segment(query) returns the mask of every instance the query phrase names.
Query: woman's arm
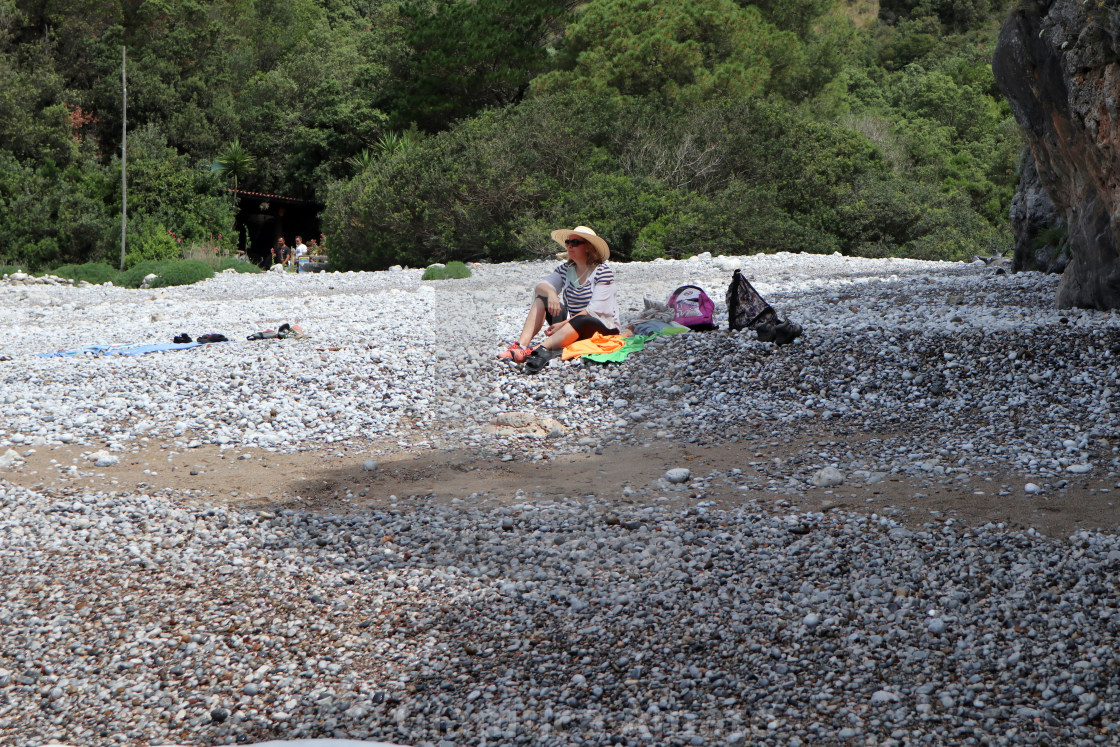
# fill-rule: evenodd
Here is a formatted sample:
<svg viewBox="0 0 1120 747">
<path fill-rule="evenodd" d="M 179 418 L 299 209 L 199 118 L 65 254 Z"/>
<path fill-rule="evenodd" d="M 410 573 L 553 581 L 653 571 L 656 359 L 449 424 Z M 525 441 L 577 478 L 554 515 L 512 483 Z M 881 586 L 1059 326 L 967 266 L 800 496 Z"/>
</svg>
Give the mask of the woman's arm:
<svg viewBox="0 0 1120 747">
<path fill-rule="evenodd" d="M 543 296 L 546 300 L 546 307 L 549 314 L 555 316 L 560 314 L 562 310 L 562 305 L 560 301 L 558 291 L 550 282 L 546 280 L 538 284 L 534 290 L 536 295 Z"/>
<path fill-rule="evenodd" d="M 588 314 L 588 311 L 585 309 L 573 315 L 568 319 L 549 326 L 545 331 L 546 336 L 551 336 L 563 329 L 567 325 L 569 325 L 570 321 L 575 317 Z"/>
</svg>

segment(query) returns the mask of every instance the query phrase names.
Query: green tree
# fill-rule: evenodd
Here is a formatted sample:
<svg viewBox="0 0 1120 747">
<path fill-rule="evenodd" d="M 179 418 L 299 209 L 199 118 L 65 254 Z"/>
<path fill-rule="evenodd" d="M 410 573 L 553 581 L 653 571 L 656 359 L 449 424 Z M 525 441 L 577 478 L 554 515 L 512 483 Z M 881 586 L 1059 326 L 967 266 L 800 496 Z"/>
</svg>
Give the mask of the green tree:
<svg viewBox="0 0 1120 747">
<path fill-rule="evenodd" d="M 413 122 L 428 133 L 443 130 L 451 123 L 490 107 L 500 107 L 521 101 L 533 77 L 550 68 L 549 44 L 561 31 L 573 0 L 410 0 L 401 6 L 406 25 L 406 37 L 411 53 L 399 74 L 393 119 L 395 126 L 406 127 Z"/>
<path fill-rule="evenodd" d="M 156 254 L 164 254 L 171 243 L 215 242 L 220 234 L 227 249 L 232 246 L 233 209 L 228 198 L 223 192 L 221 178 L 206 161 L 194 165 L 167 143 L 167 139 L 155 124 L 149 124 L 129 133 L 128 174 L 129 244 L 135 237 L 139 243 L 137 249 L 142 255 L 125 261 L 130 265 L 141 259 L 163 259 L 140 248 L 150 244 L 158 247 Z M 108 206 L 110 213 L 118 216 L 121 207 L 119 189 L 112 193 Z M 108 170 L 117 176 L 120 172 L 120 159 L 113 159 Z M 162 232 L 172 237 L 170 244 L 163 239 Z"/>
<path fill-rule="evenodd" d="M 578 88 L 626 96 L 656 97 L 661 103 L 686 103 L 727 96 L 746 98 L 759 96 L 799 65 L 802 49 L 795 33 L 779 31 L 766 22 L 755 7 L 741 7 L 731 0 L 702 0 L 665 4 L 649 0 L 602 0 L 588 4 L 567 29 L 560 69 L 540 76 L 533 83 L 535 91 L 544 92 Z"/>
</svg>

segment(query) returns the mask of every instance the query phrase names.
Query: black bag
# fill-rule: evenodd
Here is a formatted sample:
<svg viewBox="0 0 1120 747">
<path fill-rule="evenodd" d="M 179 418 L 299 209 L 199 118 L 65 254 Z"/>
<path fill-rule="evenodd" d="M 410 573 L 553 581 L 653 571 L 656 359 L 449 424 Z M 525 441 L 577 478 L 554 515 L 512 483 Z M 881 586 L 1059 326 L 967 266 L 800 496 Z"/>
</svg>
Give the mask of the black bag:
<svg viewBox="0 0 1120 747">
<path fill-rule="evenodd" d="M 770 305 L 760 296 L 747 279 L 743 277 L 740 270 L 736 269 L 726 295 L 730 329 L 734 331 L 746 328 L 753 330 L 764 324 L 776 325 L 779 321 L 776 313 Z"/>
<path fill-rule="evenodd" d="M 197 338 L 197 342 L 206 344 L 211 343 L 223 342 L 228 341 L 228 338 L 219 333 L 208 334 L 202 335 Z"/>
</svg>

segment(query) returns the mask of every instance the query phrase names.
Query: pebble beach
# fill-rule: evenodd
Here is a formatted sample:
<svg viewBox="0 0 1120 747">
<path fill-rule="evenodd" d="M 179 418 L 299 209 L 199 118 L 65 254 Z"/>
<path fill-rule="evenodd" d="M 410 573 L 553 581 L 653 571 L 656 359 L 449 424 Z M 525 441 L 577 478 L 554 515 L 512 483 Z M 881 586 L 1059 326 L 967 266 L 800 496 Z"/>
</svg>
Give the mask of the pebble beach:
<svg viewBox="0 0 1120 747">
<path fill-rule="evenodd" d="M 1003 272 L 990 264 L 778 254 L 614 264 L 624 318 L 686 283 L 701 285 L 716 302 L 721 330 L 656 338 L 622 363 L 554 362 L 534 377 L 495 357 L 519 333 L 532 288 L 556 260 L 474 266 L 468 280 L 421 281 L 422 272 L 224 274 L 190 287 L 143 290 L 8 278 L 0 282 L 0 544 L 0 745 L 210 745 L 325 738 L 429 747 L 468 745 L 1084 745 L 1120 743 L 1120 542 L 1112 497 L 1120 492 L 1120 428 L 1116 408 L 1120 315 L 1053 306 L 1058 276 Z M 378 482 L 391 460 L 454 452 L 479 464 L 548 472 L 551 486 L 413 493 Z M 233 491 L 213 467 L 296 457 L 365 477 L 361 485 L 311 494 L 268 484 Z M 736 268 L 805 335 L 781 348 L 727 328 L 724 290 Z M 74 353 L 86 346 L 167 343 L 178 334 L 224 333 L 231 342 L 139 355 Z M 565 459 L 602 477 L 567 493 L 556 466 Z M 190 487 L 168 487 L 162 463 L 199 462 Z M 300 325 L 304 338 L 246 340 L 284 323 Z M 1010 518 L 968 519 L 974 502 L 999 507 Z M 642 456 L 672 446 L 680 463 L 645 463 Z M 611 482 L 612 460 L 626 459 L 627 479 Z"/>
</svg>

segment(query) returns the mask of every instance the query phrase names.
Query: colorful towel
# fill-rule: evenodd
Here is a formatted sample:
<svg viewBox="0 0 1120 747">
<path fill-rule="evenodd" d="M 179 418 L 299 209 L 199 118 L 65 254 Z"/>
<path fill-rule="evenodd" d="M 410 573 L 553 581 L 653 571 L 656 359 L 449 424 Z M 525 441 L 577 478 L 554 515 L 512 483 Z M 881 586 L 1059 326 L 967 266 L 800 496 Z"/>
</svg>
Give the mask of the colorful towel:
<svg viewBox="0 0 1120 747">
<path fill-rule="evenodd" d="M 653 333 L 644 335 L 639 334 L 621 337 L 623 344 L 613 349 L 587 353 L 582 355 L 584 359 L 600 363 L 613 362 L 620 362 L 626 359 L 631 354 L 642 350 L 647 342 L 655 337 L 669 336 L 692 331 L 688 328 L 680 325 L 671 324 Z M 568 359 L 566 347 L 565 352 L 565 359 Z"/>
<path fill-rule="evenodd" d="M 564 348 L 562 354 L 562 359 L 566 361 L 584 355 L 601 353 L 608 354 L 623 347 L 625 338 L 620 335 L 605 335 L 595 332 L 591 338 L 579 340 Z"/>
</svg>

